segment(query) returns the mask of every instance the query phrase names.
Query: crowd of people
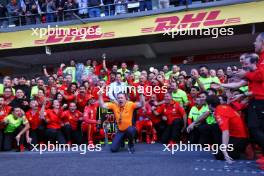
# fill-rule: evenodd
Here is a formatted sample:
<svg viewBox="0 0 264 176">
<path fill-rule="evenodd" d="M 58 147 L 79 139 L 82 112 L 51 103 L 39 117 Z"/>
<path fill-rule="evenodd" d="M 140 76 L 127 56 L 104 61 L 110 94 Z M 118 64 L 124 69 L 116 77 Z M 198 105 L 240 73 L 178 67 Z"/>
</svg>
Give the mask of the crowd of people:
<svg viewBox="0 0 264 176">
<path fill-rule="evenodd" d="M 15 26 L 33 24 L 46 23 L 60 21 L 71 20 L 81 18 L 91 18 L 105 16 L 111 16 L 120 14 L 138 12 L 153 9 L 152 0 L 19 0 L 21 1 L 14 0 L 10 0 L 6 6 L 0 2 L 0 27 L 6 27 L 9 25 L 17 25 Z M 159 8 L 167 8 L 171 6 L 182 5 L 187 3 L 192 5 L 192 0 L 178 0 L 174 1 L 166 0 L 159 0 Z M 205 0 L 201 2 L 209 2 L 214 0 Z"/>
<path fill-rule="evenodd" d="M 216 159 L 225 160 L 230 163 L 235 159 L 239 159 L 243 153 L 248 157 L 253 158 L 254 151 L 260 150 L 257 161 L 260 169 L 264 169 L 264 159 L 263 155 L 264 141 L 264 33 L 260 33 L 255 42 L 255 53 L 244 53 L 239 60 L 242 67 L 232 66 L 225 68 L 210 69 L 207 65 L 202 65 L 198 68 L 193 68 L 189 74 L 182 68 L 176 65 L 165 65 L 159 70 L 153 67 L 148 70 L 140 70 L 139 65 L 134 64 L 130 70 L 124 61 L 119 69 L 117 65 L 109 66 L 105 58 L 101 61 L 89 60 L 84 64 L 71 60 L 68 66 L 62 63 L 55 73 L 49 73 L 47 68 L 43 65 L 43 77 L 29 79 L 23 76 L 15 77 L 5 76 L 0 87 L 0 150 L 9 151 L 15 148 L 22 152 L 26 148 L 30 149 L 31 144 L 44 144 L 48 141 L 52 143 L 69 144 L 80 144 L 85 143 L 93 145 L 103 140 L 106 134 L 112 143 L 111 151 L 116 152 L 124 146 L 126 139 L 128 143 L 128 150 L 133 154 L 135 141 L 139 143 L 145 142 L 149 144 L 158 142 L 172 146 L 176 143 L 189 141 L 193 144 L 216 144 L 233 145 L 234 149 L 230 151 L 224 150 L 215 154 Z"/>
</svg>

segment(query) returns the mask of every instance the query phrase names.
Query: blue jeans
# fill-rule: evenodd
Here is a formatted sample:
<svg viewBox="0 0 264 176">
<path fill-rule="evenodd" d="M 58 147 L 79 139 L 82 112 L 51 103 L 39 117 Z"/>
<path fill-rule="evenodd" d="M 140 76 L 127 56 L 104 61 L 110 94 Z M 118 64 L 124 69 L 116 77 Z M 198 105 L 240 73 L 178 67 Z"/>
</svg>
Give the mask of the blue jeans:
<svg viewBox="0 0 264 176">
<path fill-rule="evenodd" d="M 150 10 L 152 10 L 152 1 L 150 0 L 146 0 L 138 2 L 140 3 L 139 6 L 140 11 L 145 11 L 145 9 Z"/>
<path fill-rule="evenodd" d="M 47 23 L 52 22 L 54 22 L 54 14 L 52 13 L 47 13 L 46 16 L 46 21 Z"/>
<path fill-rule="evenodd" d="M 115 6 L 111 5 L 107 5 L 109 6 L 105 6 L 105 11 L 104 9 L 105 13 L 105 16 L 113 16 L 115 13 Z"/>
<path fill-rule="evenodd" d="M 128 146 L 131 147 L 134 145 L 133 141 L 136 134 L 136 128 L 133 126 L 128 127 L 125 131 L 119 131 L 116 133 L 112 142 L 111 149 L 112 152 L 117 152 L 119 149 L 121 145 L 121 144 L 125 138 L 128 138 L 129 142 L 128 141 Z"/>
<path fill-rule="evenodd" d="M 96 7 L 94 8 L 89 9 L 89 17 L 92 18 L 96 17 L 100 17 L 100 8 Z"/>
<path fill-rule="evenodd" d="M 191 3 L 192 5 L 192 0 L 179 0 L 179 5 L 183 5 L 187 3 L 190 5 Z"/>
</svg>

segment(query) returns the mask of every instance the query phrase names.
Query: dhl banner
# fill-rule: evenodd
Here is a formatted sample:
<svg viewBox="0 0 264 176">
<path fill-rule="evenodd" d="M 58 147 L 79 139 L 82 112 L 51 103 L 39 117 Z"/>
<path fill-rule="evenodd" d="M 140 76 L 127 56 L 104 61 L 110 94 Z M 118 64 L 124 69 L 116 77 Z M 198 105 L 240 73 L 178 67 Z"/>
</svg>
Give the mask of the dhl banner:
<svg viewBox="0 0 264 176">
<path fill-rule="evenodd" d="M 54 45 L 68 43 L 93 41 L 98 40 L 121 38 L 139 36 L 163 33 L 169 30 L 185 29 L 184 30 L 197 28 L 199 29 L 203 29 L 215 27 L 223 27 L 246 24 L 264 22 L 264 1 L 258 1 L 260 2 L 255 2 L 239 4 L 217 7 L 188 11 L 177 12 L 148 16 L 126 19 L 122 19 L 110 21 L 94 22 L 84 24 L 68 26 L 59 26 L 57 31 L 53 32 L 55 27 L 51 29 L 30 29 L 22 31 L 0 33 L 0 50 L 20 48 L 39 46 Z M 83 30 L 86 32 L 84 36 Z M 60 30 L 61 27 L 63 31 Z"/>
</svg>

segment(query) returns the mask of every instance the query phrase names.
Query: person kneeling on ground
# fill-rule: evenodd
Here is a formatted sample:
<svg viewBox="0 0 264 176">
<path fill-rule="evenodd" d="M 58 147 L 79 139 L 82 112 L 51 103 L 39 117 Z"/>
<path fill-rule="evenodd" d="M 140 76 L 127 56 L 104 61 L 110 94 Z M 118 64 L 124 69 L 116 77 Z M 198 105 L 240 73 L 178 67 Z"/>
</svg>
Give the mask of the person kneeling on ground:
<svg viewBox="0 0 264 176">
<path fill-rule="evenodd" d="M 6 126 L 4 132 L 4 141 L 3 148 L 5 151 L 9 151 L 12 150 L 12 145 L 15 138 L 17 144 L 19 147 L 19 151 L 23 152 L 24 150 L 24 145 L 26 141 L 25 141 L 26 139 L 29 144 L 30 140 L 28 131 L 30 127 L 28 120 L 26 119 L 24 111 L 20 108 L 19 107 L 15 107 L 12 109 L 12 113 L 5 117 L 5 118 L 3 121 L 3 122 Z M 27 136 L 26 134 L 27 132 Z"/>
<path fill-rule="evenodd" d="M 113 102 L 105 103 L 104 102 L 101 91 L 99 91 L 99 104 L 101 108 L 111 109 L 114 113 L 117 124 L 118 131 L 117 131 L 112 142 L 111 149 L 112 152 L 117 152 L 119 149 L 124 138 L 127 137 L 129 141 L 128 144 L 128 149 L 129 153 L 134 153 L 134 143 L 133 141 L 135 137 L 136 133 L 136 128 L 132 125 L 133 113 L 135 109 L 144 106 L 145 101 L 144 100 L 144 96 L 140 94 L 140 102 L 132 102 L 127 100 L 126 95 L 127 94 L 122 93 L 118 93 L 117 96 L 117 103 Z"/>
<path fill-rule="evenodd" d="M 220 103 L 220 99 L 216 96 L 208 96 L 206 100 L 210 110 L 214 112 L 214 116 L 222 132 L 222 141 L 218 141 L 217 144 L 224 144 L 225 146 L 223 150 L 219 151 L 215 154 L 215 158 L 219 160 L 223 160 L 225 159 L 228 163 L 232 163 L 234 158 L 235 159 L 239 159 L 240 158 L 240 154 L 245 151 L 246 148 L 248 143 L 248 136 L 247 129 L 245 123 L 238 112 L 233 109 L 228 105 L 223 104 L 222 106 Z"/>
</svg>

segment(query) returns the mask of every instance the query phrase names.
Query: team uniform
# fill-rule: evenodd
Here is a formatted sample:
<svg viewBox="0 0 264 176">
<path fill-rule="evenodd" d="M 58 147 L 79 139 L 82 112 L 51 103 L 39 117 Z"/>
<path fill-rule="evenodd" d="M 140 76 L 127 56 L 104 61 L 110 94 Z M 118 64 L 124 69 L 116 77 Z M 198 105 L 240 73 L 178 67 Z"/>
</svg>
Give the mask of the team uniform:
<svg viewBox="0 0 264 176">
<path fill-rule="evenodd" d="M 78 127 L 79 127 L 82 116 L 82 114 L 80 111 L 76 110 L 73 112 L 69 111 L 71 110 L 67 110 L 62 113 L 62 120 L 64 124 L 62 130 L 66 139 L 66 141 L 68 144 L 72 144 L 73 142 L 77 144 L 81 144 L 82 140 L 81 133 Z"/>
<path fill-rule="evenodd" d="M 4 133 L 5 125 L 1 124 L 1 121 L 2 123 L 7 115 L 8 117 L 8 115 L 11 111 L 11 107 L 9 106 L 3 106 L 0 110 L 0 151 L 2 150 L 4 135 Z"/>
<path fill-rule="evenodd" d="M 31 143 L 33 144 L 44 143 L 45 139 L 45 128 L 44 123 L 42 119 L 40 119 L 40 110 L 39 108 L 36 112 L 31 109 L 28 111 L 27 111 L 25 115 L 30 125 L 30 131 L 29 129 L 30 135 L 30 136 L 32 139 Z"/>
<path fill-rule="evenodd" d="M 248 134 L 247 129 L 245 123 L 238 112 L 233 109 L 228 105 L 220 105 L 216 107 L 214 114 L 218 124 L 222 132 L 227 131 L 229 131 L 229 144 L 233 144 L 233 150 L 229 152 L 228 152 L 230 157 L 234 159 L 239 159 L 240 157 L 240 153 L 244 152 L 248 143 Z M 216 159 L 224 159 L 222 152 L 219 152 L 215 155 Z M 221 140 L 217 142 L 219 143 L 217 144 L 221 144 Z"/>
<path fill-rule="evenodd" d="M 85 107 L 83 115 L 82 130 L 82 132 L 87 134 L 88 142 L 89 143 L 91 144 L 94 143 L 94 135 L 97 130 L 97 110 L 99 106 L 100 105 L 96 102 L 93 104 L 89 104 L 89 105 Z"/>
<path fill-rule="evenodd" d="M 153 126 L 153 124 L 150 118 L 152 114 L 151 108 L 152 107 L 148 104 L 145 105 L 145 110 L 142 109 L 144 108 L 140 108 L 137 112 L 137 115 L 136 126 L 139 142 L 142 142 L 142 131 L 143 129 L 146 130 L 146 143 L 150 144 L 151 142 L 152 141 L 156 141 L 157 139 L 156 132 Z M 152 136 L 152 139 L 151 138 Z"/>
<path fill-rule="evenodd" d="M 45 117 L 47 125 L 46 126 L 46 134 L 47 140 L 48 140 L 54 143 L 57 141 L 61 144 L 65 144 L 66 143 L 65 138 L 61 130 L 62 125 L 63 127 L 62 115 L 62 111 L 60 110 L 56 113 L 53 109 L 49 109 L 47 110 L 46 111 L 46 115 Z"/>
<path fill-rule="evenodd" d="M 166 120 L 167 126 L 162 136 L 162 143 L 164 143 L 173 142 L 171 143 L 179 142 L 181 137 L 181 129 L 182 129 L 184 124 L 183 119 L 183 118 L 186 114 L 184 108 L 177 102 L 172 100 L 169 104 L 164 104 L 160 106 L 157 110 L 158 113 L 163 115 L 167 117 L 167 122 Z"/>
</svg>

